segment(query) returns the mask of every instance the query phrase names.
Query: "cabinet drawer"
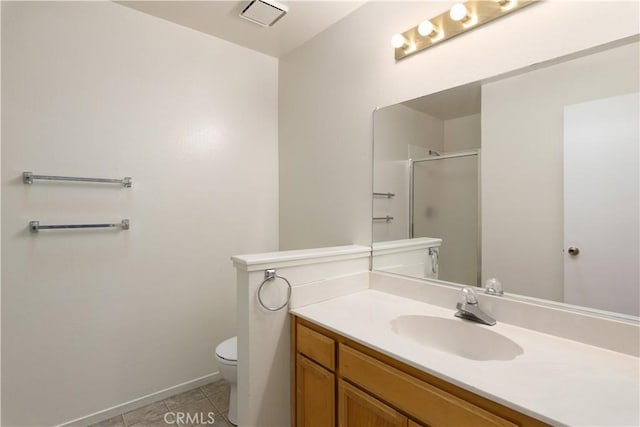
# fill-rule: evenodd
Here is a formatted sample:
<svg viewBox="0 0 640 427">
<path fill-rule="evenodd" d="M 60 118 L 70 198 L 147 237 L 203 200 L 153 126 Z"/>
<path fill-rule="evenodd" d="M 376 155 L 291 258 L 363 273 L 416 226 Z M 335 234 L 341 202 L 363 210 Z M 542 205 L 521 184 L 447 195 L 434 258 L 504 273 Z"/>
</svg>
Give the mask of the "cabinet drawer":
<svg viewBox="0 0 640 427">
<path fill-rule="evenodd" d="M 296 329 L 296 339 L 297 351 L 303 354 L 331 371 L 335 371 L 335 341 L 299 323 Z"/>
<path fill-rule="evenodd" d="M 515 426 L 516 424 L 487 411 L 438 388 L 340 343 L 339 352 L 339 369 L 340 375 L 355 383 L 404 412 L 426 424 L 432 426 Z"/>
</svg>

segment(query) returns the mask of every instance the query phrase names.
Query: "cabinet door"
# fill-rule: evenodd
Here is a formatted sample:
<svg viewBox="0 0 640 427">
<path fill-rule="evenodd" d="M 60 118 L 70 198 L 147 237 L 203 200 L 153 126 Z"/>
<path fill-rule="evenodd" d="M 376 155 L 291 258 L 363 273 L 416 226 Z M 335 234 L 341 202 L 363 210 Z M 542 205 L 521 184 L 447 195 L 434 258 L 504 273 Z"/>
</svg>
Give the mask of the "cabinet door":
<svg viewBox="0 0 640 427">
<path fill-rule="evenodd" d="M 406 427 L 408 419 L 398 412 L 364 392 L 344 381 L 340 379 L 339 384 L 339 398 L 338 409 L 339 427 Z"/>
<path fill-rule="evenodd" d="M 335 375 L 298 353 L 296 359 L 296 427 L 335 427 Z"/>
</svg>

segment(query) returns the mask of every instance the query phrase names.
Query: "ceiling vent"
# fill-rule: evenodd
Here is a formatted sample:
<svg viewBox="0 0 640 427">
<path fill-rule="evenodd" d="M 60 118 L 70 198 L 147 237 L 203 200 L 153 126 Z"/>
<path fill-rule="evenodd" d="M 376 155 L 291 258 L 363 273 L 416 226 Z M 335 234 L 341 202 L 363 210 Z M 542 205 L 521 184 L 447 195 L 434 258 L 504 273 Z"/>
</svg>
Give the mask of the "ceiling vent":
<svg viewBox="0 0 640 427">
<path fill-rule="evenodd" d="M 252 0 L 245 6 L 240 15 L 242 17 L 261 26 L 268 27 L 272 26 L 288 12 L 288 7 L 275 1 L 267 0 Z"/>
</svg>

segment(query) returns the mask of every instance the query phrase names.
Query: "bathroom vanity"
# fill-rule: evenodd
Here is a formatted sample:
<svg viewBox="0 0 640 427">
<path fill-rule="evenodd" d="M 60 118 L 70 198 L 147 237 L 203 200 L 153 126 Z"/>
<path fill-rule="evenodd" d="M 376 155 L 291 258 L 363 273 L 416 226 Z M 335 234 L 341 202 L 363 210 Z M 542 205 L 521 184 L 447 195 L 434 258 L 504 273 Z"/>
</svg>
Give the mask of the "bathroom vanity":
<svg viewBox="0 0 640 427">
<path fill-rule="evenodd" d="M 426 373 L 352 340 L 296 316 L 292 316 L 292 341 L 295 345 L 292 355 L 292 376 L 295 388 L 292 418 L 297 426 L 333 426 L 337 417 L 339 426 L 362 426 L 366 425 L 407 427 L 453 425 L 494 426 L 539 426 L 545 423 L 470 392 Z"/>
<path fill-rule="evenodd" d="M 452 317 L 456 311 L 372 289 L 295 309 L 291 313 L 291 330 L 292 426 L 444 426 L 636 425 L 638 421 L 638 361 L 636 357 L 498 322 L 493 328 Z"/>
</svg>

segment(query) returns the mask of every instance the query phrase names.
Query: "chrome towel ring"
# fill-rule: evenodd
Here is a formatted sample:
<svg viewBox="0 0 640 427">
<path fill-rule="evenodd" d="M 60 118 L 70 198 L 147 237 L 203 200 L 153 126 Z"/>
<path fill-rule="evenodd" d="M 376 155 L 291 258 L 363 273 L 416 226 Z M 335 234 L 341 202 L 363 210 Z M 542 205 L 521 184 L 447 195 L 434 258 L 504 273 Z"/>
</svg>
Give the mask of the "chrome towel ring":
<svg viewBox="0 0 640 427">
<path fill-rule="evenodd" d="M 276 274 L 276 269 L 265 269 L 264 279 L 260 285 L 257 292 L 258 301 L 263 308 L 269 311 L 278 311 L 282 309 L 287 306 L 290 300 L 291 296 L 292 288 L 290 282 L 285 278 Z M 261 297 L 261 293 L 262 289 L 266 283 L 272 280 L 276 281 L 274 280 L 277 278 L 284 280 L 287 285 L 287 297 L 285 302 L 281 306 L 275 307 L 270 307 L 265 305 Z"/>
</svg>

